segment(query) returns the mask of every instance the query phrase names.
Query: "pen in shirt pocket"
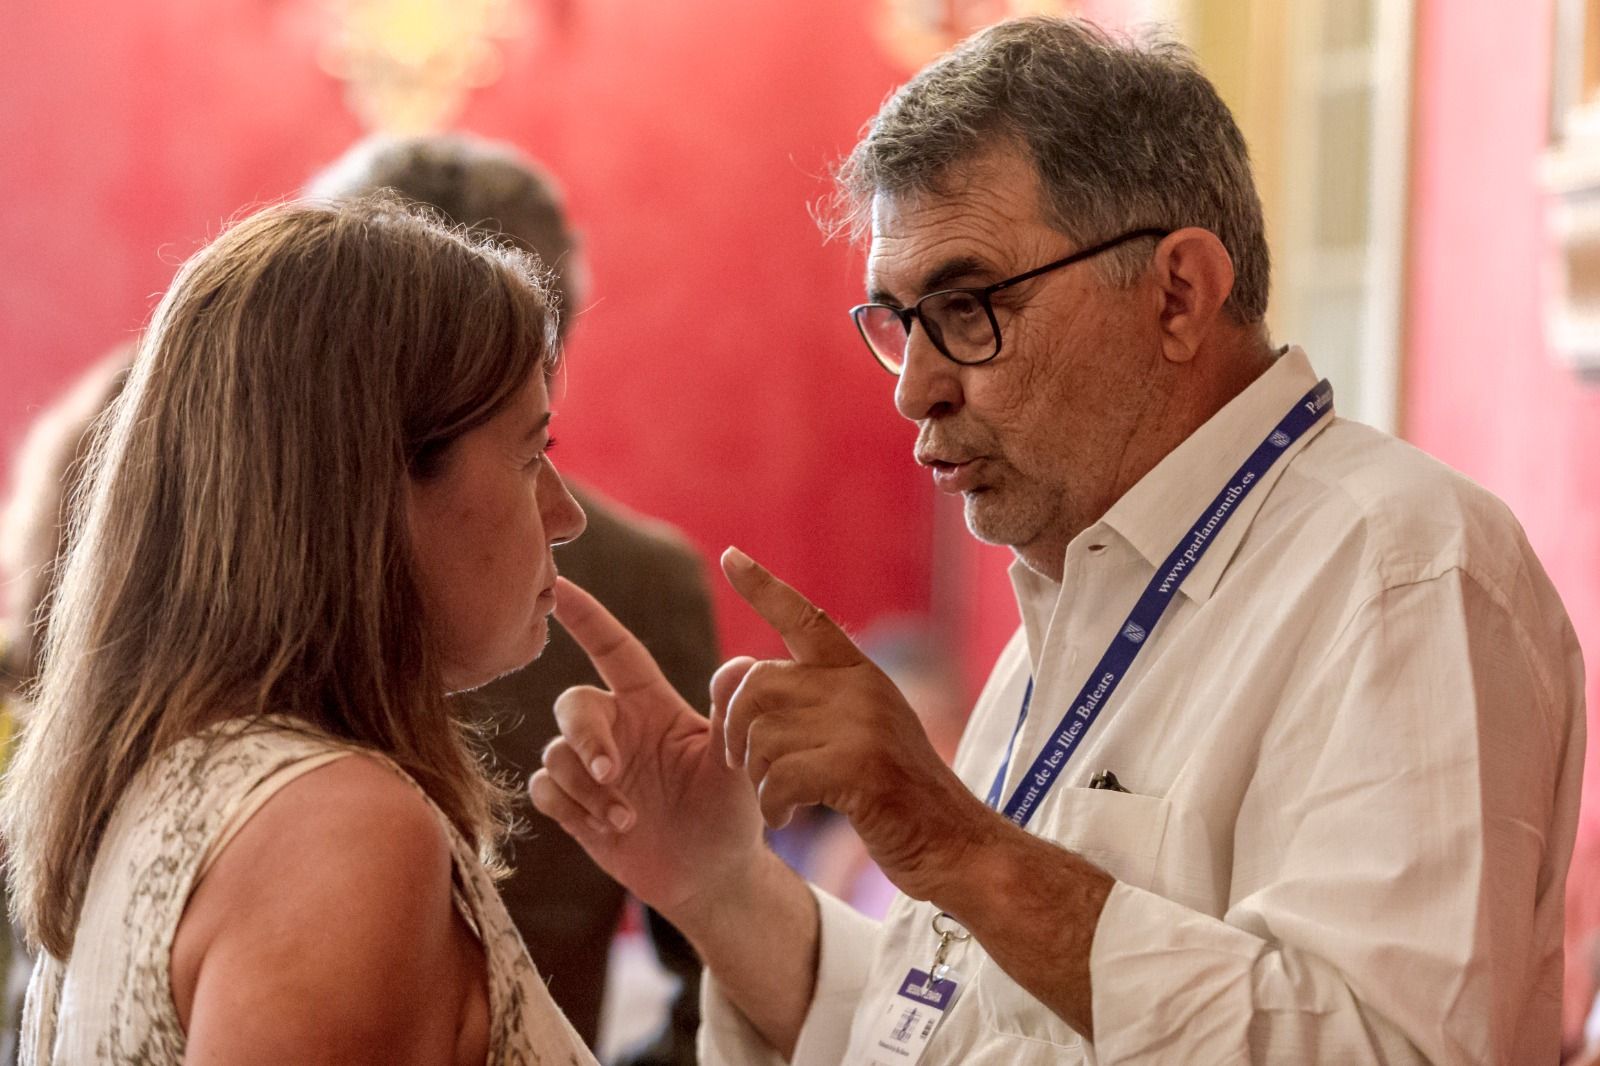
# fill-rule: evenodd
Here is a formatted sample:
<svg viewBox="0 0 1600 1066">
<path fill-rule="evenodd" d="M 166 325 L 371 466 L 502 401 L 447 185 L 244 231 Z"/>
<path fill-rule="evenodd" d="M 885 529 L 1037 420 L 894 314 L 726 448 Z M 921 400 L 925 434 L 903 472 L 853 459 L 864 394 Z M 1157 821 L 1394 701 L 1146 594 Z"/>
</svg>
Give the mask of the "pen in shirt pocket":
<svg viewBox="0 0 1600 1066">
<path fill-rule="evenodd" d="M 1091 789 L 1107 790 L 1125 793 L 1131 792 L 1119 782 L 1114 772 L 1107 768 L 1092 777 L 1087 787 Z"/>
</svg>

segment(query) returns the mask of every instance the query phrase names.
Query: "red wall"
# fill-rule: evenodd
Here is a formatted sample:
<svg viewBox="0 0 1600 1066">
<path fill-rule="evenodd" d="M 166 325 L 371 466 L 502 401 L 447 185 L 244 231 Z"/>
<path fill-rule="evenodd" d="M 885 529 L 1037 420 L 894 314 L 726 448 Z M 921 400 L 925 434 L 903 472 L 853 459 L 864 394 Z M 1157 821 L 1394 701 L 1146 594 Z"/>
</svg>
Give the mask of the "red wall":
<svg viewBox="0 0 1600 1066">
<path fill-rule="evenodd" d="M 535 32 L 507 47 L 505 76 L 472 100 L 459 126 L 521 143 L 563 177 L 593 265 L 593 302 L 573 336 L 569 393 L 558 400 L 559 463 L 628 503 L 681 525 L 709 556 L 734 541 L 793 580 L 845 621 L 861 625 L 880 612 L 927 611 L 931 517 L 928 481 L 909 459 L 912 432 L 892 410 L 891 382 L 860 348 L 843 310 L 859 300 L 861 257 L 845 246 L 823 246 L 805 204 L 827 190 L 825 171 L 898 78 L 864 27 L 870 8 L 853 0 L 782 4 L 727 0 L 529 0 Z M 0 43 L 0 194 L 0 446 L 8 456 L 27 421 L 80 368 L 138 327 L 181 260 L 242 206 L 287 195 L 359 133 L 334 83 L 315 64 L 320 3 L 312 0 L 97 0 L 77 3 L 12 5 Z M 730 649 L 774 651 L 778 645 L 718 583 L 725 642 Z"/>
</svg>

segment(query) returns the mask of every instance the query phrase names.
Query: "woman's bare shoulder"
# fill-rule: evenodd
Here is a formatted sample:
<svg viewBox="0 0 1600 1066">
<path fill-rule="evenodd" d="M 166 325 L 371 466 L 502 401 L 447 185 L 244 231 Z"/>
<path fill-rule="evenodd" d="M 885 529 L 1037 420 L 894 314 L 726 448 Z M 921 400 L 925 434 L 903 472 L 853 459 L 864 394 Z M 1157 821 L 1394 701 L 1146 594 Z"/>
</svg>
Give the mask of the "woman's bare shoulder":
<svg viewBox="0 0 1600 1066">
<path fill-rule="evenodd" d="M 448 990 L 460 986 L 460 924 L 453 911 L 450 842 L 442 819 L 414 785 L 376 758 L 353 753 L 313 769 L 286 784 L 256 811 L 227 845 L 191 896 L 172 948 L 173 995 L 193 1048 L 261 1047 L 259 1061 L 303 1061 L 306 1048 L 318 1047 L 318 1061 L 362 1061 L 375 1040 L 383 1047 L 402 1036 L 420 1048 L 446 1049 L 459 1023 L 459 1004 Z"/>
<path fill-rule="evenodd" d="M 351 752 L 294 778 L 269 797 L 228 843 L 191 898 L 191 911 L 208 884 L 228 890 L 235 906 L 281 906 L 287 897 L 298 895 L 302 906 L 320 897 L 330 900 L 355 891 L 370 904 L 386 900 L 395 919 L 422 901 L 448 906 L 451 854 L 444 822 L 417 787 L 377 758 Z M 305 921 L 317 922 L 317 915 L 308 914 Z"/>
</svg>

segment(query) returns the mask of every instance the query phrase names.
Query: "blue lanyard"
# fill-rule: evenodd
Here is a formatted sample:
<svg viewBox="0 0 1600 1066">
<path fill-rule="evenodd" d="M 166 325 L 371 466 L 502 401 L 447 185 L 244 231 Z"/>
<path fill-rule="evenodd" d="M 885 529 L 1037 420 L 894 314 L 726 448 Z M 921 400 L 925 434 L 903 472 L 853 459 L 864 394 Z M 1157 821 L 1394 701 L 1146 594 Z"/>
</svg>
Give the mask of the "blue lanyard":
<svg viewBox="0 0 1600 1066">
<path fill-rule="evenodd" d="M 995 777 L 986 796 L 985 802 L 992 809 L 999 809 L 1005 777 L 1012 760 L 1015 744 L 1028 715 L 1034 688 L 1034 680 L 1030 675 L 1024 695 L 1018 717 L 1008 742 L 1006 750 Z"/>
<path fill-rule="evenodd" d="M 1004 810 L 1005 817 L 1020 827 L 1028 823 L 1144 646 L 1183 583 L 1233 512 L 1285 450 L 1321 419 L 1332 403 L 1332 387 L 1325 379 L 1303 397 L 1255 449 L 1157 571 L 1048 742 L 1018 784 Z M 1034 685 L 1030 677 L 1015 727 L 986 802 L 997 809 L 1017 738 L 1029 712 Z"/>
</svg>

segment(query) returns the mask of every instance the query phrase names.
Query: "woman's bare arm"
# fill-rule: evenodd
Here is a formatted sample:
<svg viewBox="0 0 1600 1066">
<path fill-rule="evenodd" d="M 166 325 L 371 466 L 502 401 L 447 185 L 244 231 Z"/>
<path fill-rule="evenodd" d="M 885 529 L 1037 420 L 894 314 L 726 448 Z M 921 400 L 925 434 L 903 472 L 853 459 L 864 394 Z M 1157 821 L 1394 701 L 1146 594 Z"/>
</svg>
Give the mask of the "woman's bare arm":
<svg viewBox="0 0 1600 1066">
<path fill-rule="evenodd" d="M 480 946 L 452 906 L 450 848 L 441 822 L 417 791 L 388 768 L 369 758 L 354 755 L 317 768 L 287 785 L 250 818 L 197 887 L 179 924 L 171 959 L 174 999 L 188 1036 L 188 1063 L 442 1063 L 483 1060 L 487 1038 L 486 976 Z"/>
</svg>

